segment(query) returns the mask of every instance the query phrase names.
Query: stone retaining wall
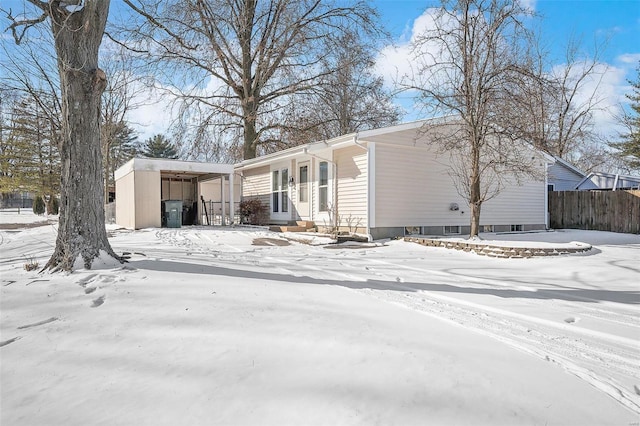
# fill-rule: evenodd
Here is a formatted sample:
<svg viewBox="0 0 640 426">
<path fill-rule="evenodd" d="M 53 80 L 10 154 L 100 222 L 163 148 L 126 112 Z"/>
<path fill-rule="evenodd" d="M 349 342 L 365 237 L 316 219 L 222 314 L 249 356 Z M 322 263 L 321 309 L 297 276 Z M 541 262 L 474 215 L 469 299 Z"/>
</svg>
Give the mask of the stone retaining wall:
<svg viewBox="0 0 640 426">
<path fill-rule="evenodd" d="M 419 237 L 405 237 L 404 240 L 408 242 L 414 242 L 425 246 L 434 247 L 441 247 L 475 253 L 479 255 L 501 258 L 527 258 L 545 256 L 553 256 L 585 252 L 591 250 L 591 245 L 586 244 L 580 247 L 535 248 L 499 246 L 477 242 L 451 241 L 447 240 Z"/>
</svg>

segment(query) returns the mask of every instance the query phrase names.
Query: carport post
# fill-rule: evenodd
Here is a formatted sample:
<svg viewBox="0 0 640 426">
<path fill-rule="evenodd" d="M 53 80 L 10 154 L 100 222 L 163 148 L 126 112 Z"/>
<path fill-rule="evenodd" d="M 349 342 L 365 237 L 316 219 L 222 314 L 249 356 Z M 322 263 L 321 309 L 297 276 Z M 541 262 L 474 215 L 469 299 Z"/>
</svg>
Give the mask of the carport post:
<svg viewBox="0 0 640 426">
<path fill-rule="evenodd" d="M 226 201 L 225 198 L 224 183 L 225 179 L 223 174 L 220 175 L 221 179 L 221 226 L 225 226 L 226 207 L 225 206 Z"/>
<path fill-rule="evenodd" d="M 235 212 L 234 199 L 235 201 L 234 192 L 234 174 L 230 172 L 229 177 L 229 186 L 230 208 L 230 225 L 234 224 Z"/>
</svg>

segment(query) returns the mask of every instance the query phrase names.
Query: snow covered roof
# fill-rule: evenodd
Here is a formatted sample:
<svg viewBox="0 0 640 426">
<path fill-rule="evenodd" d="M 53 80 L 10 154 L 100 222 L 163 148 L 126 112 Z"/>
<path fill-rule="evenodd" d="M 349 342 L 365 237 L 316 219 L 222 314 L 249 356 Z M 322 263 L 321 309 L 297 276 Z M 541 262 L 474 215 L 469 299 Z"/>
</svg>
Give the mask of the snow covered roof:
<svg viewBox="0 0 640 426">
<path fill-rule="evenodd" d="M 116 180 L 135 170 L 169 172 L 174 173 L 195 175 L 210 174 L 222 174 L 227 175 L 233 173 L 234 167 L 232 164 L 211 163 L 166 159 L 148 158 L 133 158 L 115 171 L 114 175 Z"/>
</svg>

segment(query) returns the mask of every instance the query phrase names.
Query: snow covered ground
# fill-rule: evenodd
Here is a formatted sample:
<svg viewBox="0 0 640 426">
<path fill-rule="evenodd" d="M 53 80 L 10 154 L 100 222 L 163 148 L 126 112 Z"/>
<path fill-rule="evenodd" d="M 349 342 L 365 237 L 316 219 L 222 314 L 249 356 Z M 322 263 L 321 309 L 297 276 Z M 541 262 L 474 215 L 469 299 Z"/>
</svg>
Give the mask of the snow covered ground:
<svg viewBox="0 0 640 426">
<path fill-rule="evenodd" d="M 539 244 L 577 241 L 594 245 L 589 254 L 528 259 L 499 259 L 398 241 L 357 244 L 326 245 L 326 240 L 249 228 L 213 228 L 149 229 L 134 232 L 109 228 L 111 244 L 118 253 L 130 252 L 130 263 L 62 274 L 27 272 L 22 266 L 32 259 L 44 266 L 54 247 L 56 223 L 38 227 L 0 230 L 0 425 L 210 425 L 460 424 L 637 425 L 640 418 L 640 236 L 571 230 L 549 233 L 492 235 L 491 240 L 535 241 Z M 13 223 L 9 213 L 1 214 L 0 223 Z"/>
</svg>

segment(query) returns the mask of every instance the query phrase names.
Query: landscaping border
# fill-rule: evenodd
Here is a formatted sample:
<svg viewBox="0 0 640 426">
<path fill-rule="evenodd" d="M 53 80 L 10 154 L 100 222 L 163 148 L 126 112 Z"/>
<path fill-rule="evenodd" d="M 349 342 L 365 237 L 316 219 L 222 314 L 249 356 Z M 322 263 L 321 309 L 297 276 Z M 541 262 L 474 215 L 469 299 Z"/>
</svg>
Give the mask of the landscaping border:
<svg viewBox="0 0 640 426">
<path fill-rule="evenodd" d="M 467 252 L 472 252 L 479 255 L 500 258 L 527 258 L 549 256 L 554 256 L 587 252 L 592 249 L 591 245 L 583 243 L 585 245 L 578 247 L 561 246 L 553 248 L 520 247 L 508 246 L 500 246 L 488 243 L 463 241 L 454 241 L 443 239 L 439 239 L 420 237 L 405 237 L 404 241 L 417 243 L 429 247 L 440 247 Z"/>
</svg>

